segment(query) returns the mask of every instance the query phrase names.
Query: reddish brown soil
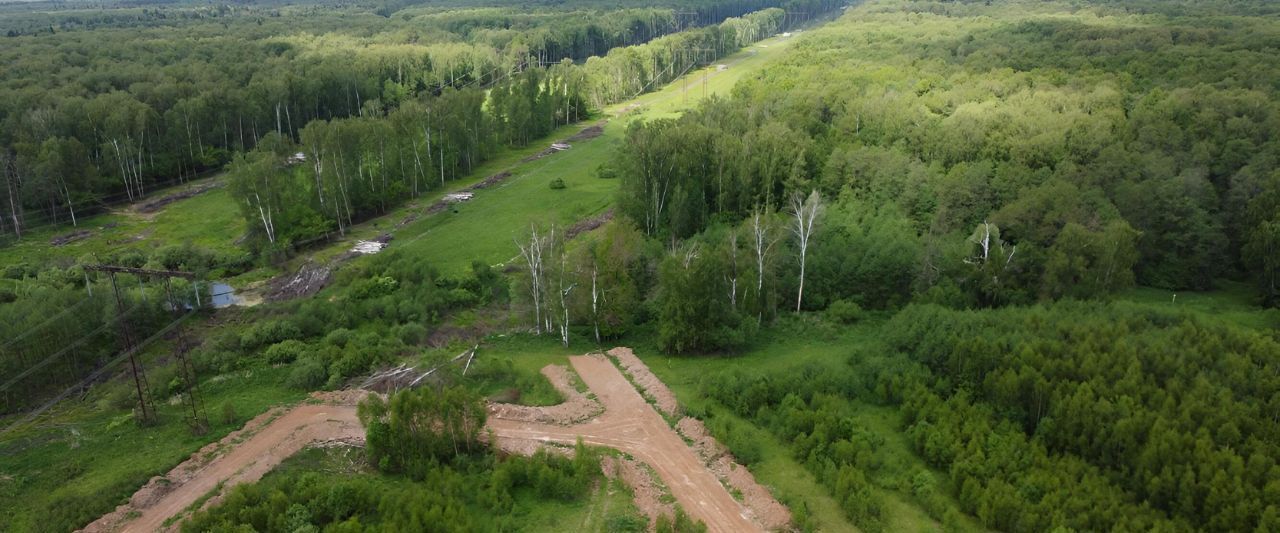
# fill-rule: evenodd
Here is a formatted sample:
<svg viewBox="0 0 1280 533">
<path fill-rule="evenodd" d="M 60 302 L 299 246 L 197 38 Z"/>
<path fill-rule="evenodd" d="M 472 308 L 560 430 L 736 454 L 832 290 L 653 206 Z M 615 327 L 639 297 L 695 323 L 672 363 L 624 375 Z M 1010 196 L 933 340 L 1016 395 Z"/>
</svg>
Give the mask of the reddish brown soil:
<svg viewBox="0 0 1280 533">
<path fill-rule="evenodd" d="M 583 422 L 580 412 L 562 420 L 580 421 L 573 425 L 506 419 L 505 414 L 526 419 L 526 413 L 493 409 L 488 425 L 497 441 L 492 444 L 508 452 L 530 454 L 546 444 L 558 445 L 558 453 L 568 453 L 580 438 L 586 444 L 615 448 L 634 458 L 618 462 L 613 469 L 635 489 L 637 504 L 652 521 L 671 507 L 660 502 L 661 491 L 641 462 L 653 469 L 683 509 L 713 532 L 743 532 L 785 527 L 789 515 L 781 505 L 764 513 L 756 498 L 771 496 L 751 478 L 749 472 L 721 453 L 710 469 L 604 355 L 570 357 L 574 369 L 604 407 L 604 412 Z M 364 433 L 356 415 L 355 404 L 367 394 L 364 390 L 314 394 L 312 400 L 287 411 L 276 409 L 254 419 L 245 428 L 205 448 L 164 477 L 155 479 L 116 510 L 86 527 L 84 531 L 163 531 L 165 522 L 188 511 L 192 504 L 209 494 L 216 503 L 230 486 L 257 480 L 284 459 L 310 444 L 340 442 L 353 445 L 363 444 Z M 566 368 L 552 365 L 543 371 L 571 402 L 587 398 L 572 387 Z M 742 492 L 750 510 L 734 499 L 718 477 Z M 720 447 L 698 444 L 703 454 Z M 545 420 L 539 414 L 531 420 Z M 536 409 L 555 410 L 561 406 Z"/>
<path fill-rule="evenodd" d="M 608 351 L 608 355 L 614 357 L 637 385 L 662 413 L 674 417 L 680 415 L 680 409 L 675 396 L 661 380 L 657 378 L 633 352 L 630 348 L 618 347 Z"/>
<path fill-rule="evenodd" d="M 649 530 L 653 531 L 660 516 L 674 518 L 674 506 L 668 503 L 662 503 L 661 499 L 663 492 L 661 488 L 653 478 L 650 470 L 637 461 L 627 458 L 603 457 L 601 464 L 606 476 L 611 478 L 619 477 L 631 488 L 635 505 L 649 521 Z"/>
<path fill-rule="evenodd" d="M 586 444 L 610 447 L 622 451 L 651 466 L 690 516 L 705 523 L 711 532 L 731 532 L 764 531 L 761 527 L 750 520 L 748 511 L 734 499 L 720 482 L 656 411 L 647 403 L 614 365 L 604 356 L 590 355 L 570 357 L 573 367 L 606 408 L 603 414 L 587 422 L 569 427 L 491 418 L 488 424 L 498 438 L 511 438 L 573 445 L 579 438 Z"/>
<path fill-rule="evenodd" d="M 493 403 L 488 406 L 489 416 L 493 418 L 515 421 L 563 425 L 573 424 L 585 421 L 600 413 L 605 409 L 599 403 L 580 392 L 573 386 L 571 376 L 567 368 L 561 365 L 547 365 L 541 372 L 561 394 L 565 398 L 564 402 L 553 406 L 535 407 L 502 403 Z"/>
<path fill-rule="evenodd" d="M 774 530 L 787 528 L 791 521 L 791 515 L 788 508 L 776 500 L 768 490 L 757 482 L 749 470 L 735 462 L 733 456 L 728 453 L 727 449 L 712 437 L 702 422 L 696 419 L 686 417 L 677 424 L 677 429 L 681 435 L 693 442 L 693 446 L 706 465 L 723 483 L 739 492 L 744 503 L 751 512 L 753 519 L 765 529 Z"/>
<path fill-rule="evenodd" d="M 338 399 L 341 403 L 306 403 L 286 412 L 275 408 L 249 422 L 245 428 L 207 446 L 163 477 L 155 478 L 135 494 L 130 501 L 86 527 L 85 532 L 123 531 L 147 533 L 166 530 L 164 523 L 172 517 L 178 516 L 201 497 L 241 483 L 256 481 L 286 458 L 312 443 L 338 441 L 363 443 L 364 431 L 356 416 L 355 402 L 364 395 L 358 392 L 318 394 L 315 400 L 322 402 Z"/>
</svg>

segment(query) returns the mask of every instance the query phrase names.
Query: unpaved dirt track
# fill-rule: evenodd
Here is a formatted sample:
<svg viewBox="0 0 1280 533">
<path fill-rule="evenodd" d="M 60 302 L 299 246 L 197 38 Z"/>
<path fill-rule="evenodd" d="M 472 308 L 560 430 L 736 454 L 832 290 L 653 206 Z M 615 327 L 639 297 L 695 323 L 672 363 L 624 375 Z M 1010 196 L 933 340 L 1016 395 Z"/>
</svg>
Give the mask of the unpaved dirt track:
<svg viewBox="0 0 1280 533">
<path fill-rule="evenodd" d="M 503 419 L 491 414 L 487 424 L 498 440 L 574 445 L 580 437 L 584 443 L 618 449 L 651 466 L 689 516 L 705 523 L 711 532 L 757 532 L 763 529 L 749 519 L 746 509 L 735 500 L 695 453 L 638 392 L 610 360 L 600 354 L 569 357 L 576 372 L 605 408 L 603 414 L 576 425 L 559 425 Z M 347 405 L 301 404 L 275 419 L 224 454 L 208 462 L 151 503 L 127 505 L 85 528 L 85 532 L 118 531 L 147 533 L 164 530 L 163 522 L 184 512 L 192 504 L 222 484 L 222 491 L 236 484 L 255 481 L 290 456 L 313 442 L 338 440 L 356 444 L 364 441 L 364 433 L 351 400 Z M 138 513 L 132 521 L 124 518 L 131 512 Z"/>
<path fill-rule="evenodd" d="M 300 405 L 284 414 L 225 454 L 215 458 L 197 472 L 190 480 L 176 486 L 148 507 L 134 510 L 141 514 L 118 529 L 116 524 L 93 523 L 83 531 L 116 531 L 148 533 L 164 530 L 163 524 L 168 519 L 181 513 L 197 500 L 217 487 L 220 483 L 227 487 L 241 483 L 256 481 L 282 461 L 313 442 L 339 440 L 363 443 L 364 431 L 356 415 L 356 407 L 347 405 Z"/>
<path fill-rule="evenodd" d="M 589 355 L 569 358 L 580 377 L 605 406 L 605 412 L 598 417 L 578 425 L 560 426 L 490 418 L 488 425 L 499 438 L 525 439 L 574 445 L 579 437 L 587 444 L 611 447 L 630 454 L 653 467 L 686 512 L 693 518 L 703 521 L 711 532 L 732 532 L 763 531 L 747 518 L 745 508 L 734 499 L 719 481 L 658 413 L 647 403 L 614 365 L 603 356 Z"/>
</svg>

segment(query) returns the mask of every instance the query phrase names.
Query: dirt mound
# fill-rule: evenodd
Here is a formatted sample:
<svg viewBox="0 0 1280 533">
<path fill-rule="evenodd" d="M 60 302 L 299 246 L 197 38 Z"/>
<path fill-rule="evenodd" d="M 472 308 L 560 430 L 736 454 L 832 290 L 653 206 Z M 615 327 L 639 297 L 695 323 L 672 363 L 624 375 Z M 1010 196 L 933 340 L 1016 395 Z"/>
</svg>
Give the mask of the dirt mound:
<svg viewBox="0 0 1280 533">
<path fill-rule="evenodd" d="M 324 265 L 319 265 L 309 260 L 301 265 L 295 273 L 278 276 L 267 282 L 264 298 L 268 301 L 276 302 L 311 296 L 315 294 L 329 284 L 332 278 L 332 267 Z"/>
<path fill-rule="evenodd" d="M 613 219 L 614 213 L 612 209 L 609 209 L 599 215 L 579 221 L 565 230 L 565 239 L 572 239 L 581 234 L 587 232 L 597 229 Z"/>
<path fill-rule="evenodd" d="M 767 489 L 758 483 L 748 469 L 736 463 L 731 456 L 725 455 L 709 466 L 712 472 L 729 486 L 741 493 L 743 503 L 751 512 L 753 520 L 766 530 L 786 529 L 790 524 L 792 517 L 788 508 L 775 499 Z"/>
<path fill-rule="evenodd" d="M 401 229 L 414 222 L 419 219 L 419 214 L 416 212 L 410 212 L 404 219 L 397 223 L 396 229 Z"/>
<path fill-rule="evenodd" d="M 677 422 L 676 429 L 680 434 L 691 441 L 694 449 L 705 462 L 709 463 L 729 452 L 726 448 L 714 439 L 701 421 L 690 417 L 686 417 Z"/>
<path fill-rule="evenodd" d="M 312 393 L 308 399 L 309 402 L 314 401 L 314 402 L 328 405 L 349 406 L 353 406 L 357 405 L 371 394 L 370 391 L 358 389 L 347 389 L 349 390 L 326 391 L 316 392 Z"/>
<path fill-rule="evenodd" d="M 635 383 L 663 414 L 674 417 L 680 415 L 680 409 L 675 396 L 660 379 L 656 377 L 638 357 L 628 348 L 621 347 L 612 349 L 606 353 L 615 358 Z"/>
<path fill-rule="evenodd" d="M 536 161 L 562 151 L 562 150 L 552 147 L 547 148 L 534 154 L 526 157 L 520 160 L 521 163 L 527 163 Z"/>
<path fill-rule="evenodd" d="M 50 245 L 55 246 L 61 246 L 89 238 L 92 234 L 92 232 L 88 230 L 78 230 L 73 232 L 55 237 L 50 240 Z"/>
<path fill-rule="evenodd" d="M 499 403 L 491 403 L 488 408 L 489 417 L 514 421 L 561 425 L 570 425 L 585 421 L 600 414 L 605 409 L 599 402 L 586 396 L 574 387 L 569 369 L 561 365 L 548 365 L 540 371 L 564 397 L 566 401 L 558 405 L 538 407 Z"/>
<path fill-rule="evenodd" d="M 575 453 L 575 448 L 541 441 L 536 439 L 514 438 L 495 436 L 493 441 L 489 444 L 504 453 L 511 455 L 533 456 L 539 450 L 572 458 Z M 487 434 L 481 434 L 481 441 L 488 440 Z"/>
<path fill-rule="evenodd" d="M 630 458 L 606 456 L 601 459 L 601 466 L 605 476 L 611 478 L 619 477 L 632 489 L 634 503 L 641 513 L 649 519 L 649 531 L 653 531 L 660 516 L 674 517 L 674 506 L 669 503 L 663 503 L 664 492 L 658 483 L 654 480 L 652 472 L 641 463 Z"/>
<path fill-rule="evenodd" d="M 580 142 L 593 139 L 603 134 L 606 121 L 601 121 L 582 130 L 573 136 L 566 139 L 561 142 L 568 143 Z"/>
<path fill-rule="evenodd" d="M 481 181 L 471 186 L 464 189 L 466 191 L 472 191 L 484 189 L 492 187 L 508 179 L 513 173 L 509 170 L 505 170 L 503 171 L 488 177 Z"/>
<path fill-rule="evenodd" d="M 742 495 L 742 501 L 749 510 L 754 521 L 766 530 L 784 529 L 791 523 L 791 514 L 788 508 L 776 500 L 768 490 L 757 482 L 748 469 L 736 463 L 732 455 L 709 432 L 701 421 L 687 417 L 680 420 L 676 427 L 681 435 L 693 442 L 694 448 L 707 466 L 722 482 L 736 490 Z"/>
<path fill-rule="evenodd" d="M 211 183 L 193 187 L 152 200 L 148 201 L 137 206 L 136 211 L 140 213 L 147 214 L 156 212 L 168 205 L 175 202 L 193 197 L 215 189 L 223 187 L 218 183 Z"/>
</svg>

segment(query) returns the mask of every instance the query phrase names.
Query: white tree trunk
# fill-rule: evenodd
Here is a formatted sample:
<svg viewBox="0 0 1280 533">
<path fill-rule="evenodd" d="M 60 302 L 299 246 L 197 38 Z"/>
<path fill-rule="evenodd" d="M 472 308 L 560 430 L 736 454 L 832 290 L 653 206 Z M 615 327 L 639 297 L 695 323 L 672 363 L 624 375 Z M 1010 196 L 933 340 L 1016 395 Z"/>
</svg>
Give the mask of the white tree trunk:
<svg viewBox="0 0 1280 533">
<path fill-rule="evenodd" d="M 820 195 L 815 189 L 806 199 L 797 193 L 791 197 L 791 208 L 795 222 L 791 229 L 798 241 L 800 274 L 796 306 L 796 312 L 799 313 L 801 309 L 805 279 L 805 272 L 807 251 L 816 221 L 822 210 L 822 200 Z"/>
</svg>

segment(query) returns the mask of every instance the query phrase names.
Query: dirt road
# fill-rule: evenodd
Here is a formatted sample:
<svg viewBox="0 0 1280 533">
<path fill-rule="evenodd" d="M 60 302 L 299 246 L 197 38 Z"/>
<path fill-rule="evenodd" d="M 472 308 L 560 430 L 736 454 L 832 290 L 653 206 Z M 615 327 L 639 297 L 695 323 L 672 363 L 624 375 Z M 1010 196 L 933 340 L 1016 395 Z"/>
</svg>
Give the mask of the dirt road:
<svg viewBox="0 0 1280 533">
<path fill-rule="evenodd" d="M 364 442 L 364 431 L 356 416 L 356 408 L 351 405 L 311 405 L 303 404 L 285 413 L 225 453 L 199 467 L 186 469 L 181 465 L 167 476 L 171 481 L 158 484 L 150 484 L 134 496 L 129 503 L 85 528 L 84 532 L 113 531 L 151 533 L 164 530 L 165 521 L 184 512 L 192 504 L 221 485 L 225 487 L 258 480 L 282 461 L 309 444 L 319 441 L 333 441 Z M 200 453 L 187 462 L 200 463 Z M 137 513 L 136 518 L 128 519 L 132 513 Z"/>
<path fill-rule="evenodd" d="M 501 418 L 502 409 L 491 415 L 488 424 L 498 439 L 574 445 L 579 437 L 587 444 L 618 449 L 651 466 L 689 516 L 704 522 L 711 532 L 741 532 L 762 531 L 688 445 L 644 399 L 612 362 L 600 354 L 569 357 L 574 369 L 604 407 L 603 414 L 572 426 L 519 421 Z M 199 453 L 167 475 L 167 481 L 150 483 L 136 494 L 129 503 L 83 529 L 87 532 L 162 532 L 166 521 L 183 513 L 206 494 L 241 483 L 256 481 L 285 459 L 313 442 L 339 440 L 354 444 L 363 443 L 364 433 L 356 415 L 355 400 L 349 399 L 339 404 L 302 404 L 272 420 L 262 419 L 243 441 L 231 435 L 220 444 L 229 451 L 206 462 L 202 456 L 213 453 L 213 447 Z"/>
<path fill-rule="evenodd" d="M 693 451 L 640 395 L 615 366 L 602 355 L 570 356 L 571 363 L 583 381 L 605 406 L 605 413 L 591 420 L 574 426 L 561 426 L 496 419 L 490 419 L 488 424 L 499 438 L 525 439 L 574 445 L 579 437 L 587 444 L 611 447 L 630 454 L 653 467 L 679 503 L 690 516 L 705 523 L 711 532 L 733 532 L 762 531 L 746 515 L 745 510 L 703 464 Z"/>
</svg>

